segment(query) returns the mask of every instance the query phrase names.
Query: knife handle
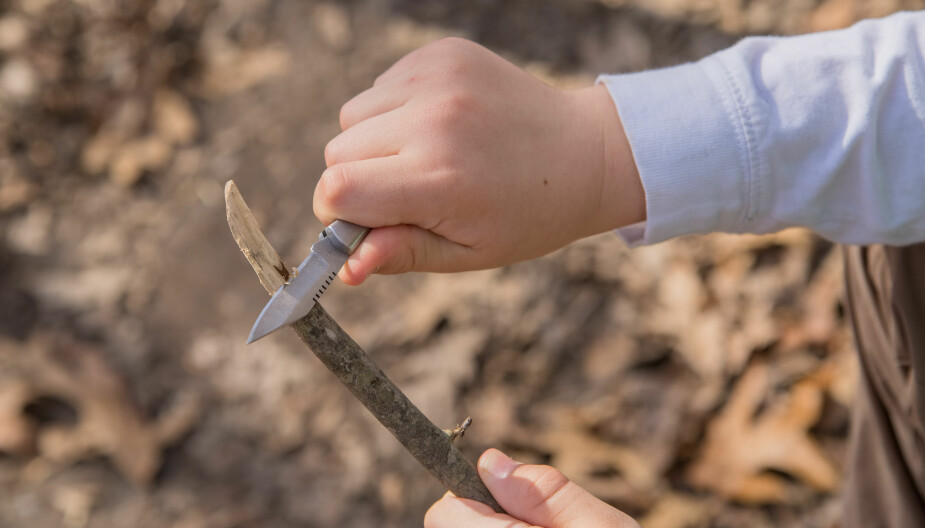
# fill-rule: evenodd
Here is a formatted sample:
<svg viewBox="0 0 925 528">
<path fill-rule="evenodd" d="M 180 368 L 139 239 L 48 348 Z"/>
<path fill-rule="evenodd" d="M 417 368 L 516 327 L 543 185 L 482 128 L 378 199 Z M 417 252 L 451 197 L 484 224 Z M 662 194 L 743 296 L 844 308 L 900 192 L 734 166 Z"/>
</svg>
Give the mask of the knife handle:
<svg viewBox="0 0 925 528">
<path fill-rule="evenodd" d="M 322 233 L 320 238 L 331 238 L 332 243 L 336 249 L 348 255 L 352 254 L 371 229 L 341 220 L 335 220 L 333 223 L 326 227 Z"/>
</svg>

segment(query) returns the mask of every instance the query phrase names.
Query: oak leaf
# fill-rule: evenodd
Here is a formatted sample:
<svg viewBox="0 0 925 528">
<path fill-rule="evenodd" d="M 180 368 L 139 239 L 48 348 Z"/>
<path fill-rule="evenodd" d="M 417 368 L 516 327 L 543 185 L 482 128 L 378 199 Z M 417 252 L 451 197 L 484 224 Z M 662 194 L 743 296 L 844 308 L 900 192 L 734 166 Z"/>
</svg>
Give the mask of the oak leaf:
<svg viewBox="0 0 925 528">
<path fill-rule="evenodd" d="M 748 503 L 778 503 L 788 500 L 787 480 L 769 471 L 774 470 L 794 476 L 820 491 L 833 491 L 839 480 L 837 472 L 807 431 L 817 422 L 821 413 L 825 388 L 819 377 L 809 377 L 796 383 L 784 397 L 770 403 L 765 411 L 755 416 L 770 389 L 770 371 L 768 365 L 757 361 L 746 372 L 738 382 L 727 405 L 708 427 L 705 445 L 698 458 L 687 471 L 688 479 L 696 486 L 712 490 L 724 497 Z"/>
</svg>

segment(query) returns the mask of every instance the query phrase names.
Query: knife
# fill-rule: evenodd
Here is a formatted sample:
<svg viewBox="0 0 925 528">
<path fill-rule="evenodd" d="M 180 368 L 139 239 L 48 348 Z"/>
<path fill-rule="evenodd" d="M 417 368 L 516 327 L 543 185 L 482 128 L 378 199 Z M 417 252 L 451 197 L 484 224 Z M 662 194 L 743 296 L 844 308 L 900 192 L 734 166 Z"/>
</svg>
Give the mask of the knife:
<svg viewBox="0 0 925 528">
<path fill-rule="evenodd" d="M 300 265 L 294 278 L 279 288 L 262 310 L 251 331 L 247 343 L 249 344 L 305 316 L 314 306 L 330 285 L 339 271 L 369 232 L 369 228 L 336 219 L 332 224 L 326 227 L 319 236 L 319 241 L 312 245 L 310 254 Z"/>
</svg>

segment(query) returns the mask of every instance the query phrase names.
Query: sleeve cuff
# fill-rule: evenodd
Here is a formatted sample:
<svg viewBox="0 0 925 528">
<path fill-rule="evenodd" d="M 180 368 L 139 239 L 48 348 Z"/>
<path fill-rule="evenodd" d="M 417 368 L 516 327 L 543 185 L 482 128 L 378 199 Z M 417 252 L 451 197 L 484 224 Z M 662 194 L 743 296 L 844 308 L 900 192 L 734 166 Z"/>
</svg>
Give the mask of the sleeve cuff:
<svg viewBox="0 0 925 528">
<path fill-rule="evenodd" d="M 618 229 L 617 233 L 629 246 L 648 245 L 683 235 L 718 231 L 743 232 L 750 216 L 752 187 L 749 169 L 749 146 L 746 127 L 748 120 L 736 98 L 734 85 L 715 55 L 698 62 L 664 69 L 624 75 L 602 75 L 596 81 L 606 86 L 615 103 L 628 139 L 645 190 L 647 221 Z"/>
</svg>

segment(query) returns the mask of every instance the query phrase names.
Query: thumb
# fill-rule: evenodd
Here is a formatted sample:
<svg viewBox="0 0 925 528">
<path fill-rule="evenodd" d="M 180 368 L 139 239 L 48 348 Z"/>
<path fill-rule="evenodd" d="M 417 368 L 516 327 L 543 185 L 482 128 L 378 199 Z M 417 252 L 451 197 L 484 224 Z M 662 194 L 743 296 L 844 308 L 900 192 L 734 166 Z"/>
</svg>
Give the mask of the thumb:
<svg viewBox="0 0 925 528">
<path fill-rule="evenodd" d="M 547 528 L 612 527 L 638 528 L 638 524 L 630 517 L 593 496 L 585 490 L 572 482 L 559 471 L 549 466 L 527 465 L 516 462 L 498 450 L 489 449 L 479 459 L 478 468 L 481 478 L 494 497 L 509 514 L 530 524 Z"/>
</svg>

